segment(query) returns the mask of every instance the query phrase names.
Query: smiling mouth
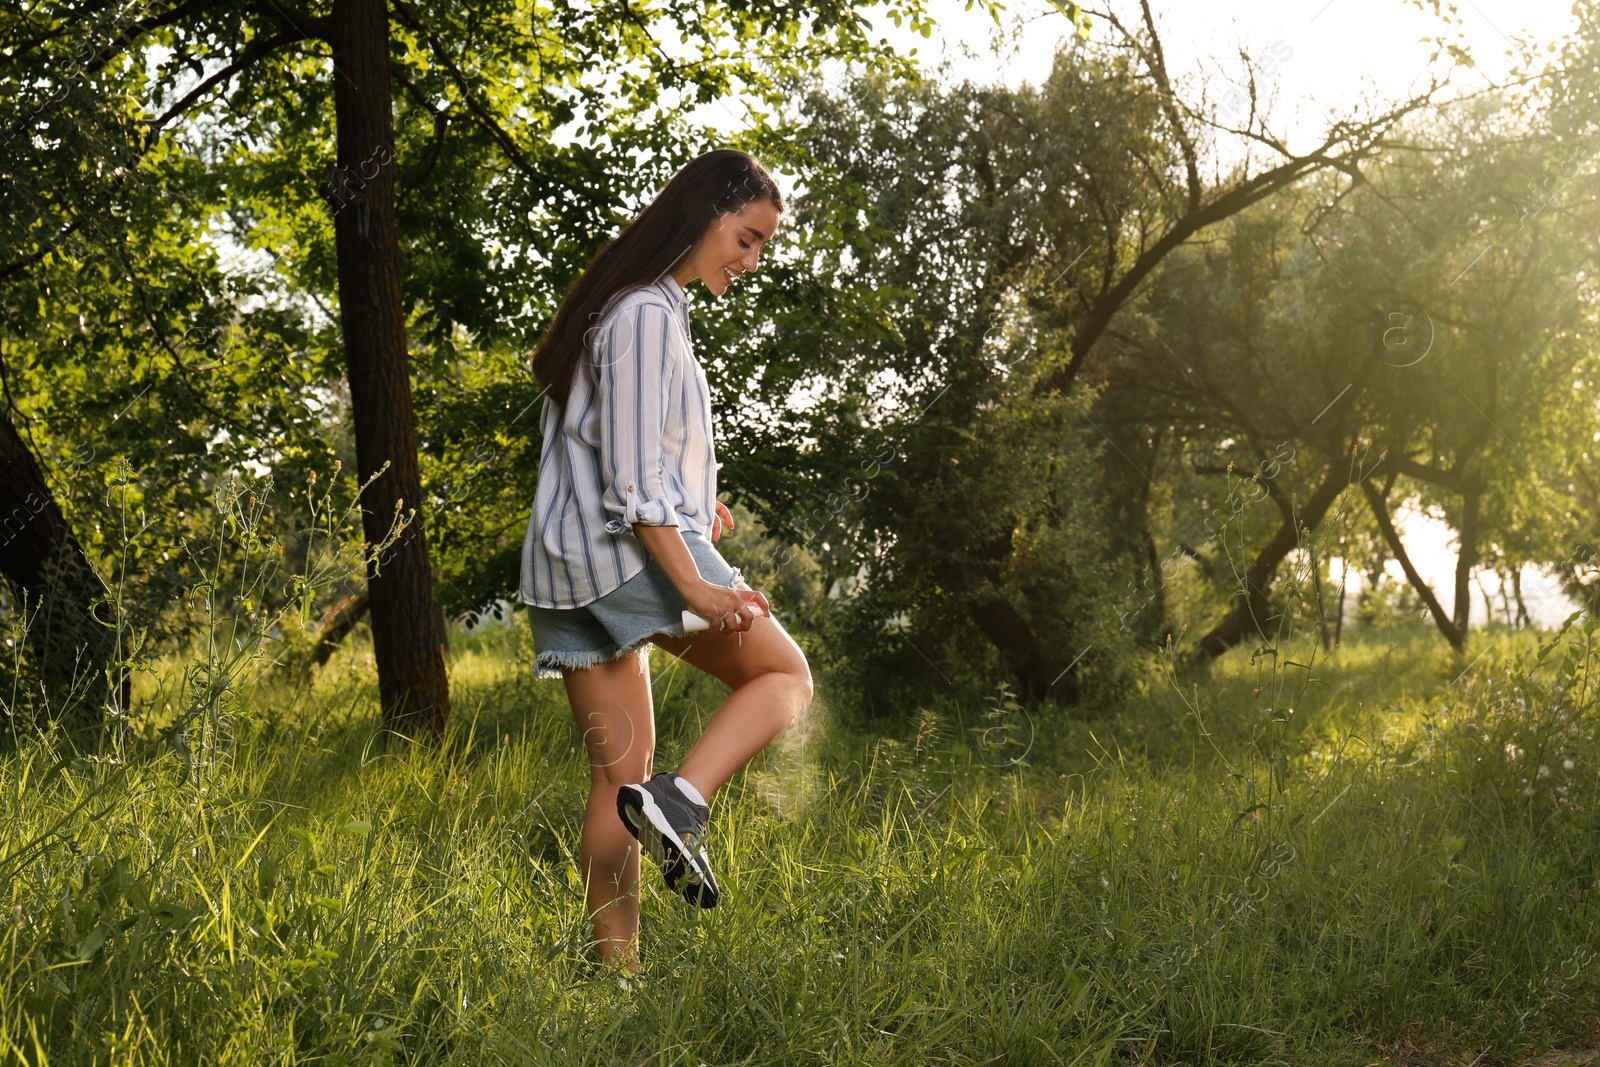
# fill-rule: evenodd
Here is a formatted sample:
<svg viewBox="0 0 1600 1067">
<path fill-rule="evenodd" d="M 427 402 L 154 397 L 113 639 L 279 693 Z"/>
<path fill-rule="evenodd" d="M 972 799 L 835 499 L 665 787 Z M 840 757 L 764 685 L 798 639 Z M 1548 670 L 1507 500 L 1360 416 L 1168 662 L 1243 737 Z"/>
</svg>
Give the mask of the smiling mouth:
<svg viewBox="0 0 1600 1067">
<path fill-rule="evenodd" d="M 737 276 L 728 267 L 722 268 L 726 280 L 728 284 L 732 284 Z"/>
</svg>

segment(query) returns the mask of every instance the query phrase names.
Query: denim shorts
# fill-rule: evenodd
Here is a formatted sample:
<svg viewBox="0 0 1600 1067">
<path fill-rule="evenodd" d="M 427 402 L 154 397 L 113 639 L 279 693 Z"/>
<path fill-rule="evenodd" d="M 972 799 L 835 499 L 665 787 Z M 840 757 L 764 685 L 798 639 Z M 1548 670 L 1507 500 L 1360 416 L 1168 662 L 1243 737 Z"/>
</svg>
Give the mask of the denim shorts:
<svg viewBox="0 0 1600 1067">
<path fill-rule="evenodd" d="M 532 672 L 535 678 L 561 678 L 561 668 L 582 669 L 626 656 L 648 642 L 654 634 L 686 637 L 681 615 L 688 605 L 652 555 L 643 569 L 615 589 L 586 605 L 569 608 L 553 608 L 526 604 L 536 655 Z M 680 532 L 701 577 L 715 584 L 732 587 L 743 578 L 739 569 L 729 565 L 706 536 L 683 527 Z"/>
</svg>

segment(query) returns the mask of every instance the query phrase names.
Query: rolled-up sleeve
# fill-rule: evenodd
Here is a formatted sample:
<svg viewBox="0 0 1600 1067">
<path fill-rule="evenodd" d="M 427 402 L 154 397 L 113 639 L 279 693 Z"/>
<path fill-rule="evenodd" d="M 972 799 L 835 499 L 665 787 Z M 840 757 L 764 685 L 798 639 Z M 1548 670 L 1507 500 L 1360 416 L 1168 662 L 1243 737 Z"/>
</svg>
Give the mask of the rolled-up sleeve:
<svg viewBox="0 0 1600 1067">
<path fill-rule="evenodd" d="M 634 525 L 678 525 L 678 518 L 665 484 L 663 440 L 682 371 L 682 336 L 672 311 L 649 302 L 621 312 L 599 332 L 595 349 L 596 391 L 601 427 L 601 472 L 606 484 L 601 499 L 609 517 L 604 527 L 613 534 L 631 534 Z"/>
</svg>

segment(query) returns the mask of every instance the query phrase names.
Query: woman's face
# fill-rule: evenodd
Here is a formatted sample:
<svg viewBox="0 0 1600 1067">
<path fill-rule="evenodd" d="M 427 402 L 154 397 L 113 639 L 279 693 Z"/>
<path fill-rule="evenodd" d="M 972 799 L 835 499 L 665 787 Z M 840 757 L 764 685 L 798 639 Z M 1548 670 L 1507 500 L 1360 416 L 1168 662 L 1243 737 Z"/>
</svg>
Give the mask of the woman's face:
<svg viewBox="0 0 1600 1067">
<path fill-rule="evenodd" d="M 756 269 L 760 250 L 775 232 L 779 217 L 775 205 L 763 199 L 745 203 L 739 211 L 724 214 L 712 224 L 673 275 L 682 287 L 699 278 L 714 296 L 721 296 L 741 273 Z"/>
</svg>

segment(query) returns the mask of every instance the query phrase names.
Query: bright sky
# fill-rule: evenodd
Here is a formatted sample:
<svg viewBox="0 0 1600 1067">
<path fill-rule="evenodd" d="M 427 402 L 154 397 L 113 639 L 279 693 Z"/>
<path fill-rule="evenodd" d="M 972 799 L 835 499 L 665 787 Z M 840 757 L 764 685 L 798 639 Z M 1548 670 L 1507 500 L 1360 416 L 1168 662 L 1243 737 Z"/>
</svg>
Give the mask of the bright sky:
<svg viewBox="0 0 1600 1067">
<path fill-rule="evenodd" d="M 1460 0 L 1453 24 L 1402 0 L 1225 0 L 1204 4 L 1156 1 L 1152 4 L 1173 78 L 1180 82 L 1205 70 L 1242 81 L 1241 50 L 1259 63 L 1258 82 L 1279 92 L 1282 116 L 1314 122 L 1332 108 L 1343 110 L 1371 92 L 1396 99 L 1427 78 L 1429 53 L 1435 48 L 1419 39 L 1442 36 L 1468 46 L 1482 75 L 1504 77 L 1512 65 L 1506 53 L 1520 37 L 1541 44 L 1561 38 L 1573 23 L 1570 0 Z M 903 51 L 916 47 L 918 58 L 932 65 L 947 56 L 954 61 L 953 76 L 981 82 L 994 80 L 997 70 L 1008 85 L 1042 81 L 1069 28 L 1064 18 L 1044 0 L 1015 2 L 1002 17 L 1008 28 L 1022 27 L 1021 42 L 1013 42 L 999 68 L 989 48 L 997 28 L 981 9 L 964 10 L 964 0 L 930 0 L 938 28 L 929 40 L 899 28 L 879 13 L 868 13 L 875 30 Z M 1137 4 L 1118 0 L 1113 9 L 1126 25 L 1139 19 Z M 1096 20 L 1090 34 L 1108 37 L 1116 31 Z M 1462 70 L 1455 78 L 1464 84 L 1478 74 Z"/>
</svg>

